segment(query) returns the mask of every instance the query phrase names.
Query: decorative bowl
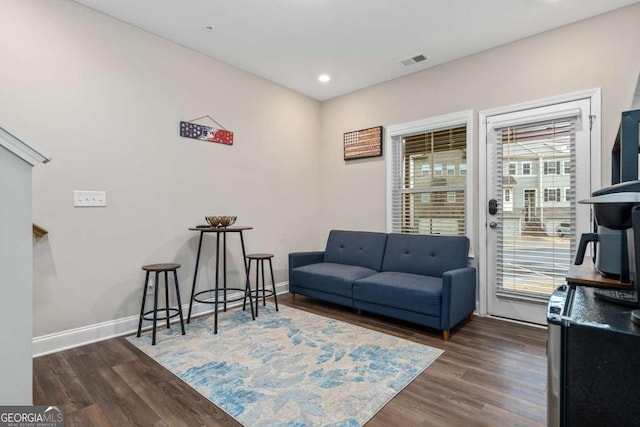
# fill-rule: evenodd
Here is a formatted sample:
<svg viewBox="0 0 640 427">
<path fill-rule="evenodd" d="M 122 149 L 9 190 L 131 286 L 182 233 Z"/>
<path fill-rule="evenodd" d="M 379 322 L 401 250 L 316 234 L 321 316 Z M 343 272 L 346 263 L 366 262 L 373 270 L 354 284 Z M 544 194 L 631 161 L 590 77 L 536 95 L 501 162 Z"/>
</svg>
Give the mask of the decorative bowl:
<svg viewBox="0 0 640 427">
<path fill-rule="evenodd" d="M 226 227 L 230 226 L 234 224 L 238 216 L 208 216 L 204 219 L 213 227 Z"/>
</svg>

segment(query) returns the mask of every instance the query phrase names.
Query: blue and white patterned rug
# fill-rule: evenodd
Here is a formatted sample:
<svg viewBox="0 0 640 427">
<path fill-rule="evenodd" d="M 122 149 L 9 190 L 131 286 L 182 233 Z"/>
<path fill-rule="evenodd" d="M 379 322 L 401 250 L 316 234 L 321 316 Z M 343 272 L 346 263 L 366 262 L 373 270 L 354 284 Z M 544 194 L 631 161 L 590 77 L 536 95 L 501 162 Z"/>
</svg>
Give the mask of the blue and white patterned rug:
<svg viewBox="0 0 640 427">
<path fill-rule="evenodd" d="M 185 337 L 179 334 L 179 325 L 174 324 L 171 329 L 158 328 L 157 346 L 151 346 L 150 332 L 144 333 L 140 339 L 132 336 L 128 340 L 245 426 L 361 426 L 442 354 L 441 350 L 281 305 L 279 313 L 270 305 L 260 308 L 259 317 L 252 322 L 249 311 L 233 310 L 220 314 L 218 334 L 213 335 L 213 316 L 194 319 L 187 327 Z"/>
</svg>

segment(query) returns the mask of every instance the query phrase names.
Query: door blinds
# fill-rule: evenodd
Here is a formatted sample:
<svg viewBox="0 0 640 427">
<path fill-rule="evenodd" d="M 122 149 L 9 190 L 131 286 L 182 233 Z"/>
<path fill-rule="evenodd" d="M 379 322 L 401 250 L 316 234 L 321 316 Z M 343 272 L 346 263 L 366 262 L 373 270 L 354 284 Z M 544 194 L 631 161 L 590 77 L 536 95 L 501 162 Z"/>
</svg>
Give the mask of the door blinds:
<svg viewBox="0 0 640 427">
<path fill-rule="evenodd" d="M 392 162 L 391 172 L 392 188 L 391 226 L 392 232 L 453 235 L 464 235 L 466 230 L 465 218 L 467 166 L 466 152 L 467 144 L 466 125 L 447 129 L 394 137 L 391 150 Z"/>
<path fill-rule="evenodd" d="M 496 230 L 497 288 L 498 293 L 518 294 L 531 296 L 551 293 L 553 289 L 564 282 L 575 243 L 574 238 L 576 223 L 575 189 L 576 185 L 575 116 L 495 128 L 498 141 L 494 165 L 497 179 L 494 183 L 499 209 L 495 219 L 499 225 Z"/>
</svg>

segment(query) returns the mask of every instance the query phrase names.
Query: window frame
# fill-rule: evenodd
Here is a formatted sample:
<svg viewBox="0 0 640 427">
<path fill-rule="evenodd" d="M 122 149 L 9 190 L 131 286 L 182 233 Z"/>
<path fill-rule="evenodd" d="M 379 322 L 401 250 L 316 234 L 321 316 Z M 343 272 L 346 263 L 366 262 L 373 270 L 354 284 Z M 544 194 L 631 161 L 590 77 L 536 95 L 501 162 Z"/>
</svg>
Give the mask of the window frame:
<svg viewBox="0 0 640 427">
<path fill-rule="evenodd" d="M 548 161 L 544 161 L 543 164 L 543 175 L 547 176 L 548 175 L 562 175 L 564 170 L 564 163 L 558 160 L 550 160 Z M 551 170 L 550 165 L 552 165 L 553 163 L 553 168 L 554 172 L 552 173 L 549 171 Z"/>
<path fill-rule="evenodd" d="M 562 195 L 561 188 L 559 187 L 547 187 L 543 189 L 543 202 L 546 203 L 553 203 L 562 202 Z M 550 197 L 549 197 L 552 193 L 553 191 L 554 197 L 552 201 Z"/>
<path fill-rule="evenodd" d="M 466 148 L 467 172 L 465 183 L 465 235 L 470 239 L 469 258 L 474 258 L 475 244 L 474 236 L 476 235 L 475 224 L 473 220 L 473 203 L 475 190 L 473 184 L 473 161 L 474 157 L 473 110 L 466 110 L 458 112 L 405 123 L 387 126 L 385 141 L 385 153 L 392 153 L 392 145 L 396 139 L 406 135 L 440 130 L 459 126 L 466 125 L 467 144 Z M 386 229 L 389 234 L 393 230 L 392 217 L 393 184 L 392 171 L 392 154 L 385 156 L 386 172 L 386 191 L 387 195 L 386 212 Z M 435 175 L 435 164 L 434 166 L 434 177 Z"/>
<path fill-rule="evenodd" d="M 522 162 L 521 163 L 522 171 L 521 176 L 532 176 L 532 162 L 530 161 L 524 161 Z M 526 170 L 529 172 L 525 173 L 525 171 Z M 527 168 L 524 167 L 527 166 Z"/>
</svg>

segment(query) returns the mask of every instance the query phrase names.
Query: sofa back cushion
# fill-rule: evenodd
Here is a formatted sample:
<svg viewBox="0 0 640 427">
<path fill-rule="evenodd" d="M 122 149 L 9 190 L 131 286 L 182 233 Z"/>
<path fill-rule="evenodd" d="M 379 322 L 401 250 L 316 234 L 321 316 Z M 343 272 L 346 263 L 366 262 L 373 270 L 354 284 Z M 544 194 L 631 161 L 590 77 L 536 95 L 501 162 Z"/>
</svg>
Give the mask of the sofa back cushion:
<svg viewBox="0 0 640 427">
<path fill-rule="evenodd" d="M 447 271 L 468 266 L 469 239 L 463 236 L 420 235 L 404 234 L 389 234 L 382 267 L 382 271 L 392 271 L 425 275 L 429 276 L 442 277 L 443 273 Z"/>
<path fill-rule="evenodd" d="M 358 266 L 380 271 L 387 238 L 387 234 L 374 232 L 350 231 L 346 231 L 332 230 L 329 235 L 324 256 L 324 262 L 343 264 Z"/>
</svg>

